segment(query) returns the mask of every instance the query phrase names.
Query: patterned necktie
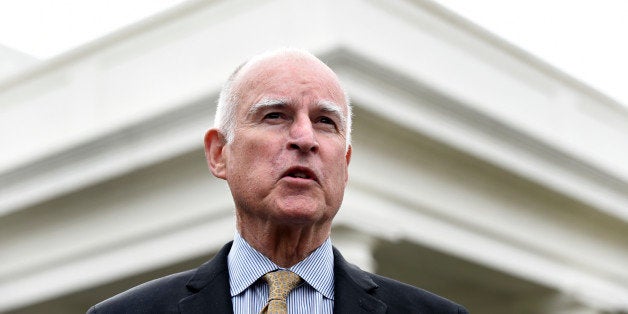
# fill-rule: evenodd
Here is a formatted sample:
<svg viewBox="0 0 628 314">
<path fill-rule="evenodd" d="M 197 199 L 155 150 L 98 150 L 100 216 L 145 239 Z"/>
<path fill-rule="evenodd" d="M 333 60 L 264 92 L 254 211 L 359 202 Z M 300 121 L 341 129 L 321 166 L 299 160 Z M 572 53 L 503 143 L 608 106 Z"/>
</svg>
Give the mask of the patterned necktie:
<svg viewBox="0 0 628 314">
<path fill-rule="evenodd" d="M 296 274 L 290 271 L 284 270 L 277 270 L 279 271 L 270 272 L 264 275 L 263 277 L 269 285 L 269 297 L 268 302 L 259 314 L 287 314 L 287 305 L 286 300 L 289 293 L 301 282 L 301 278 Z"/>
</svg>

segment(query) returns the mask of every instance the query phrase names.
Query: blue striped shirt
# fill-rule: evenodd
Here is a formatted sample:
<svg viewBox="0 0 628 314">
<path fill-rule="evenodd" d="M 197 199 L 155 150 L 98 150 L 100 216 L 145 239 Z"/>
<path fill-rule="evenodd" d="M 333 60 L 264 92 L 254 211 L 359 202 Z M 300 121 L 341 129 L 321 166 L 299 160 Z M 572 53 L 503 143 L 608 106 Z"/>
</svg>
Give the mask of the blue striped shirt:
<svg viewBox="0 0 628 314">
<path fill-rule="evenodd" d="M 265 273 L 279 269 L 286 269 L 278 266 L 265 256 L 249 245 L 237 232 L 232 246 L 228 256 L 228 263 L 230 291 L 234 313 L 259 313 L 266 304 L 268 297 L 268 284 L 261 278 Z M 297 274 L 305 281 L 295 288 L 289 295 L 287 299 L 288 313 L 333 313 L 334 291 L 333 254 L 331 242 L 329 237 L 323 244 L 302 261 L 287 269 Z"/>
</svg>

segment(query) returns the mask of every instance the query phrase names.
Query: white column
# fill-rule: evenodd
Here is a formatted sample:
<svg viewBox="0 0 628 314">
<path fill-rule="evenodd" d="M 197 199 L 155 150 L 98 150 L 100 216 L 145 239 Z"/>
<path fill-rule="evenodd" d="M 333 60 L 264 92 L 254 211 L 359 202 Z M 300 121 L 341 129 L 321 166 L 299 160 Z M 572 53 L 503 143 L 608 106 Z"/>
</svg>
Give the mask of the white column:
<svg viewBox="0 0 628 314">
<path fill-rule="evenodd" d="M 377 266 L 372 254 L 373 245 L 376 243 L 376 239 L 370 235 L 351 229 L 344 227 L 338 227 L 333 229 L 332 236 L 332 242 L 335 247 L 338 248 L 346 260 L 356 265 L 365 271 L 374 272 Z"/>
</svg>

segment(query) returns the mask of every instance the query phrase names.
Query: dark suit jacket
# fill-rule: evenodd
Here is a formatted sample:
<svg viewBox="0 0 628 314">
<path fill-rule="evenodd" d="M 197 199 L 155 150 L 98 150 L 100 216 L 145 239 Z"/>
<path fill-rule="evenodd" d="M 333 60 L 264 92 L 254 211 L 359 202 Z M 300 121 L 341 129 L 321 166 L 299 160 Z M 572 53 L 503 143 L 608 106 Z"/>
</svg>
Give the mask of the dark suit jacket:
<svg viewBox="0 0 628 314">
<path fill-rule="evenodd" d="M 88 314 L 105 313 L 181 313 L 185 314 L 198 313 L 233 313 L 229 285 L 227 257 L 232 243 L 227 243 L 216 256 L 196 269 L 168 276 L 151 281 L 131 289 L 102 302 L 89 309 Z M 334 247 L 335 294 L 334 313 L 468 313 L 464 308 L 450 301 L 420 289 L 383 277 L 366 272 L 347 262 Z"/>
</svg>

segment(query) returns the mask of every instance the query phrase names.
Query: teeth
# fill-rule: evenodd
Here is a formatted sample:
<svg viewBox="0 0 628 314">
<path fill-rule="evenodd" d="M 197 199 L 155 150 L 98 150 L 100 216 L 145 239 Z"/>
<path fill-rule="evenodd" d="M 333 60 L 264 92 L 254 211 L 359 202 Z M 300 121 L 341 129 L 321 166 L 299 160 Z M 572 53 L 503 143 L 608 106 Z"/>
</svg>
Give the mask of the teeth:
<svg viewBox="0 0 628 314">
<path fill-rule="evenodd" d="M 307 178 L 307 176 L 303 173 L 295 173 L 293 176 L 297 178 Z"/>
</svg>

